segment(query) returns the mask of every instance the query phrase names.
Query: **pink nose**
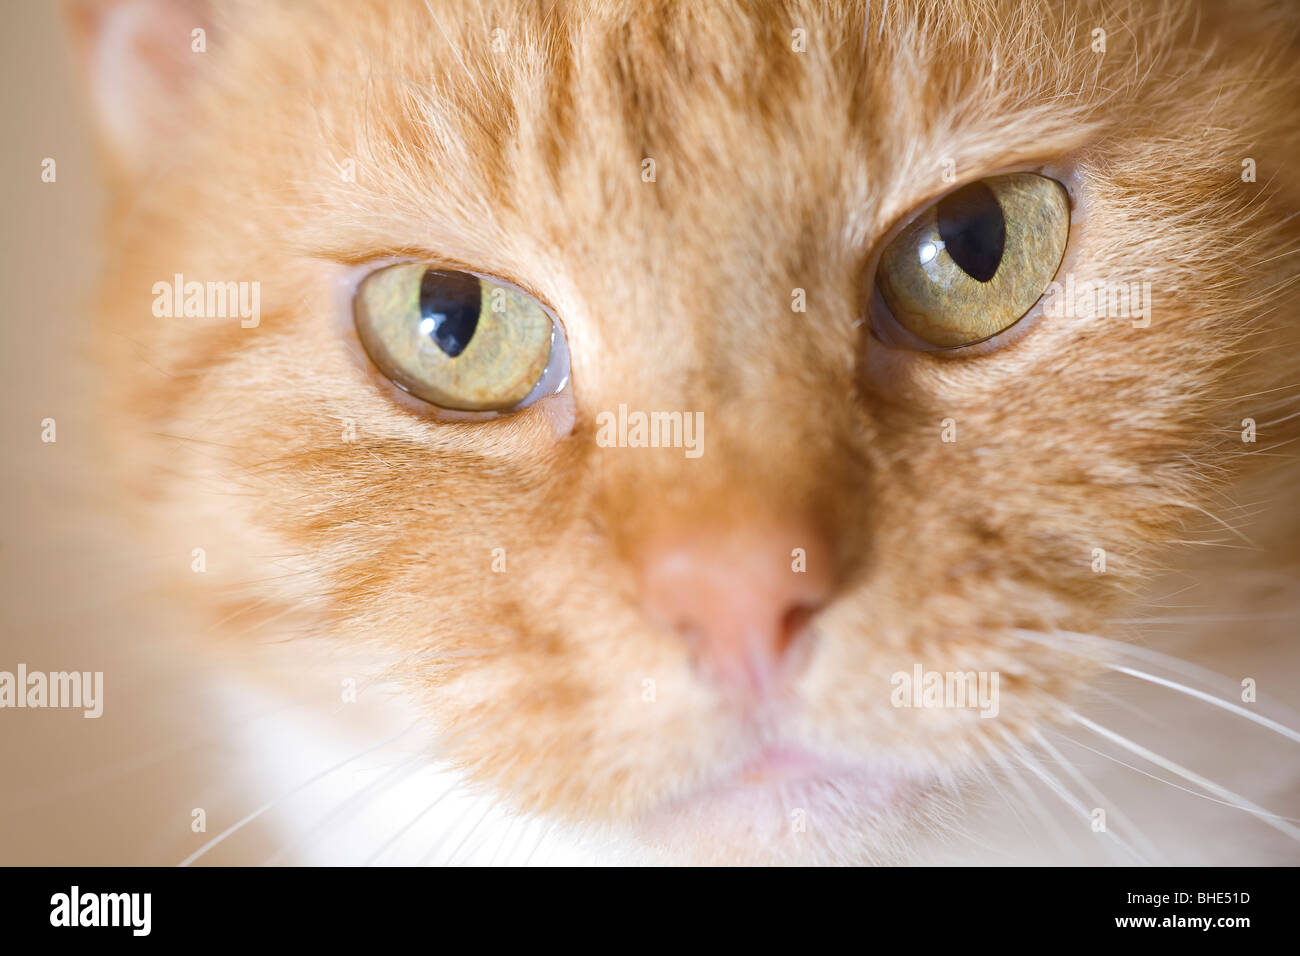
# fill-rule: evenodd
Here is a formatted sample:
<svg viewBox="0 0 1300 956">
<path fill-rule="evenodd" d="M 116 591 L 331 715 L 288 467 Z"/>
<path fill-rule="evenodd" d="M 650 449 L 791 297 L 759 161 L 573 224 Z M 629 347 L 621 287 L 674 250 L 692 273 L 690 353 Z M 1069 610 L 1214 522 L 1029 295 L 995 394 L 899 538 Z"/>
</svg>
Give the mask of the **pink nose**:
<svg viewBox="0 0 1300 956">
<path fill-rule="evenodd" d="M 765 693 L 777 679 L 788 677 L 800 660 L 810 618 L 829 599 L 828 553 L 815 533 L 799 527 L 751 527 L 710 535 L 696 533 L 659 542 L 645 550 L 643 562 L 643 598 L 648 616 L 658 624 L 675 630 L 684 639 L 700 672 L 725 689 Z"/>
</svg>

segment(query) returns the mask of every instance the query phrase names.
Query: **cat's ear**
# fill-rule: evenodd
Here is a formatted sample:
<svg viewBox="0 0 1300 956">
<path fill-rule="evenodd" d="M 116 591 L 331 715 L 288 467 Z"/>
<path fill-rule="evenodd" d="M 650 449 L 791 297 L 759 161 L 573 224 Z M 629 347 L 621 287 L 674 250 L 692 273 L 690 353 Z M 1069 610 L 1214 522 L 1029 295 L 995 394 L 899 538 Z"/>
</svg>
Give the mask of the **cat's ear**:
<svg viewBox="0 0 1300 956">
<path fill-rule="evenodd" d="M 208 0 L 72 0 L 68 8 L 73 44 L 106 147 L 124 176 L 135 179 L 161 163 L 169 137 L 185 122 L 194 80 L 206 66 L 211 18 Z"/>
</svg>

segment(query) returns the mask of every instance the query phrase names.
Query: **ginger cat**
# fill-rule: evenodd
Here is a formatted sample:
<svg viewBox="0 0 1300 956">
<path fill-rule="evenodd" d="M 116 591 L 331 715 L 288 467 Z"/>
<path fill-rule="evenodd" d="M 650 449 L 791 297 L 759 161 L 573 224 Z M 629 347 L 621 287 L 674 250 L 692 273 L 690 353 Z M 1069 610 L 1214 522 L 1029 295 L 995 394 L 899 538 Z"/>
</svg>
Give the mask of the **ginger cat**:
<svg viewBox="0 0 1300 956">
<path fill-rule="evenodd" d="M 796 863 L 990 859 L 999 807 L 1033 835 L 1023 860 L 1297 862 L 1296 647 L 1295 457 L 1300 331 L 1295 315 L 1300 83 L 1296 9 L 1285 3 L 932 3 L 435 0 L 198 3 L 77 4 L 73 15 L 102 132 L 112 197 L 97 326 L 109 436 L 136 531 L 226 655 L 281 642 L 286 661 L 344 652 L 366 662 L 347 673 L 385 682 L 415 714 L 403 740 L 506 813 L 556 829 L 596 860 Z M 286 859 L 433 859 L 410 828 L 439 794 L 421 781 L 408 811 L 345 850 L 286 851 Z M 208 806 L 213 831 L 186 835 L 193 859 L 280 784 Z M 482 859 L 513 860 L 505 833 L 484 843 Z"/>
</svg>

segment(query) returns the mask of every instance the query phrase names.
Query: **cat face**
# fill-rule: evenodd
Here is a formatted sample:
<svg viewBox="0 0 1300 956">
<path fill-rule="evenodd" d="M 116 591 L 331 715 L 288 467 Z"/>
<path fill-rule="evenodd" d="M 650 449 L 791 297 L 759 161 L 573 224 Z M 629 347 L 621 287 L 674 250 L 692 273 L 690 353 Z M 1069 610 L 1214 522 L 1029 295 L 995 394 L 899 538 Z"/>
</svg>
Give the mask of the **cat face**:
<svg viewBox="0 0 1300 956">
<path fill-rule="evenodd" d="M 1285 381 L 1293 361 L 1277 322 L 1291 183 L 1264 185 L 1295 142 L 1282 110 L 1295 71 L 1263 34 L 1238 43 L 1237 27 L 1171 3 L 1125 10 L 948 4 L 806 4 L 715 10 L 674 3 L 327 3 L 223 9 L 206 27 L 206 48 L 119 82 L 156 90 L 110 122 L 121 172 L 103 300 L 115 430 L 133 487 L 168 549 L 208 555 L 202 598 L 237 631 L 366 647 L 426 713 L 430 748 L 516 807 L 622 835 L 687 859 L 896 860 L 923 826 L 942 820 L 989 759 L 1069 713 L 1095 666 L 1044 644 L 1043 635 L 1097 630 L 1240 467 L 1239 397 Z M 1060 282 L 1146 290 L 1147 315 L 1052 315 L 1034 292 L 1024 317 L 971 346 L 928 348 L 886 330 L 875 291 L 890 243 L 955 189 L 1020 172 L 1059 184 L 1063 251 L 1044 273 Z M 569 368 L 560 388 L 507 415 L 446 415 L 382 375 L 356 328 L 357 290 L 369 275 L 403 262 L 505 282 L 552 315 Z M 258 316 L 157 316 L 157 283 L 257 283 Z M 976 674 L 981 705 L 931 706 L 923 687 L 929 674 Z M 681 441 L 640 448 L 636 430 L 651 421 L 681 423 Z M 1258 157 L 1259 183 L 1242 181 L 1244 157 Z M 161 43 L 143 18 L 134 42 Z"/>
</svg>

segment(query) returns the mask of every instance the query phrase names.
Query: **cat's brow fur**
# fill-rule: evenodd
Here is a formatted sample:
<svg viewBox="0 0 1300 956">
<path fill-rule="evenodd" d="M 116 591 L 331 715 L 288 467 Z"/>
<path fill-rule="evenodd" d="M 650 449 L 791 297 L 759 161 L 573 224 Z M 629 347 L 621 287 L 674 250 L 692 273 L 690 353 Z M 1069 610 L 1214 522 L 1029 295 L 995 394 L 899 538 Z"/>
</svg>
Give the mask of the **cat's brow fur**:
<svg viewBox="0 0 1300 956">
<path fill-rule="evenodd" d="M 808 557 L 832 568 L 839 587 L 783 732 L 833 751 L 957 777 L 987 752 L 989 727 L 968 713 L 899 711 L 889 706 L 888 675 L 897 670 L 1001 670 L 1003 726 L 1021 734 L 1058 715 L 1087 677 L 1076 661 L 1012 637 L 1012 628 L 1093 631 L 1159 567 L 1182 561 L 1175 547 L 1205 510 L 1223 513 L 1233 483 L 1271 448 L 1289 462 L 1292 420 L 1241 443 L 1241 419 L 1285 419 L 1296 393 L 1297 178 L 1284 168 L 1299 152 L 1296 14 L 1289 4 L 1013 3 L 357 2 L 221 4 L 179 112 L 151 146 L 121 165 L 103 299 L 115 432 L 131 484 L 169 554 L 207 548 L 203 600 L 246 630 L 375 645 L 450 740 L 442 751 L 517 805 L 583 822 L 622 822 L 702 783 L 748 739 L 746 728 L 695 678 L 680 640 L 649 625 L 638 606 L 636 556 L 649 538 L 675 528 L 727 529 L 793 512 L 827 529 L 835 548 Z M 949 158 L 960 181 L 1043 164 L 1077 171 L 1066 269 L 1081 279 L 1151 281 L 1151 327 L 1045 320 L 1002 350 L 969 359 L 888 352 L 861 327 L 868 266 L 888 230 L 937 194 Z M 396 402 L 356 349 L 342 276 L 359 262 L 387 257 L 426 259 L 510 279 L 549 304 L 564 323 L 573 358 L 572 391 L 505 420 L 441 423 Z M 172 277 L 261 281 L 262 324 L 151 318 L 151 286 Z M 706 454 L 596 447 L 595 415 L 618 407 L 704 412 Z M 904 844 L 889 820 L 870 821 L 857 845 L 803 842 L 790 853 L 885 860 Z M 1089 567 L 1095 547 L 1110 553 L 1108 574 Z M 1240 181 L 1243 158 L 1257 160 L 1258 183 Z M 943 419 L 955 419 L 958 441 L 940 442 Z M 505 548 L 507 573 L 491 573 L 494 548 Z M 791 312 L 792 290 L 806 291 L 808 312 Z M 1093 29 L 1106 29 L 1106 53 L 1092 51 Z M 792 51 L 793 30 L 806 30 L 806 53 Z M 642 701 L 644 679 L 656 680 L 656 703 Z"/>
</svg>

